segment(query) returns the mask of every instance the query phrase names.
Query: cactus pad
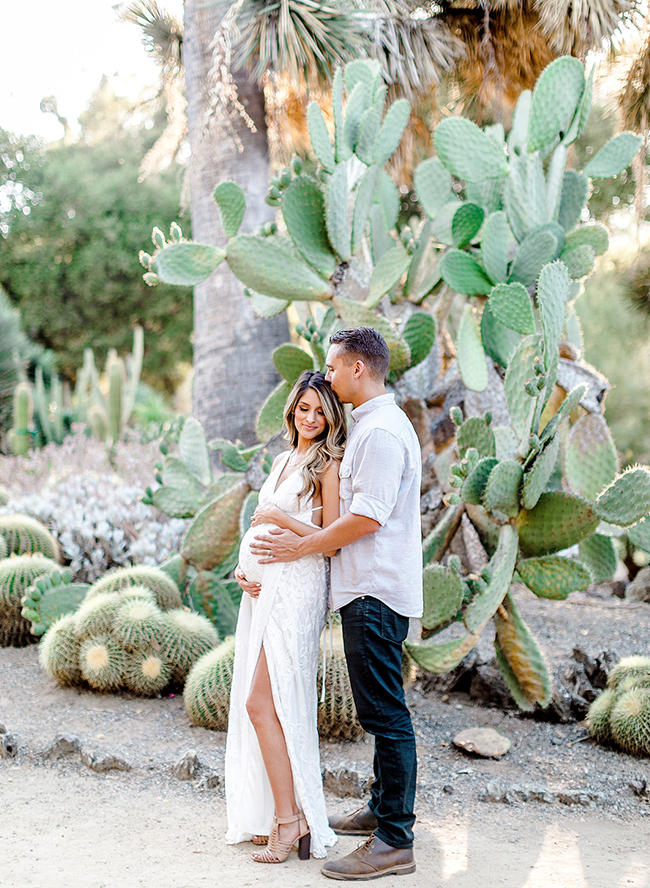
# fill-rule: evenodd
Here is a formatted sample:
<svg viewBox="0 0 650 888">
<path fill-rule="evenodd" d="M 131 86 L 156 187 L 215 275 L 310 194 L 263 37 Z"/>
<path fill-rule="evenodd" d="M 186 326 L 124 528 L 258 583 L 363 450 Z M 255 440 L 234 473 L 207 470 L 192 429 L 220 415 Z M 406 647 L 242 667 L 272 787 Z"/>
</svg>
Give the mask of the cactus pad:
<svg viewBox="0 0 650 888">
<path fill-rule="evenodd" d="M 32 623 L 32 634 L 40 637 L 59 616 L 76 611 L 90 587 L 89 584 L 78 584 L 72 582 L 72 570 L 64 569 L 39 577 L 27 590 L 23 600 L 22 616 Z"/>
<path fill-rule="evenodd" d="M 466 252 L 454 249 L 444 254 L 441 264 L 441 273 L 446 283 L 456 292 L 467 295 L 488 294 L 492 288 L 492 283 L 476 260 Z"/>
<path fill-rule="evenodd" d="M 458 427 L 456 436 L 458 452 L 461 458 L 463 458 L 468 448 L 475 448 L 481 457 L 495 456 L 496 451 L 494 434 L 489 424 L 484 417 L 470 417 Z"/>
<path fill-rule="evenodd" d="M 518 541 L 516 529 L 511 525 L 505 525 L 500 528 L 497 548 L 489 563 L 490 571 L 490 578 L 487 588 L 476 597 L 464 614 L 464 623 L 470 633 L 479 633 L 485 624 L 495 613 L 508 592 L 511 583 L 517 555 L 517 547 Z"/>
<path fill-rule="evenodd" d="M 527 439 L 529 435 L 535 408 L 536 400 L 527 393 L 524 386 L 534 375 L 535 358 L 539 357 L 539 338 L 536 334 L 521 340 L 508 363 L 504 385 L 505 397 L 512 425 L 519 439 Z"/>
<path fill-rule="evenodd" d="M 469 244 L 479 231 L 483 222 L 485 214 L 483 208 L 473 203 L 463 203 L 455 214 L 452 223 L 452 241 L 454 246 L 460 248 Z"/>
<path fill-rule="evenodd" d="M 618 562 L 615 546 L 611 538 L 600 534 L 594 533 L 579 544 L 579 557 L 587 566 L 591 572 L 596 583 L 604 582 L 613 578 Z"/>
<path fill-rule="evenodd" d="M 414 367 L 426 358 L 430 352 L 435 340 L 437 326 L 435 317 L 425 312 L 414 312 L 408 319 L 402 331 L 402 336 L 408 345 L 410 352 L 410 367 Z"/>
<path fill-rule="evenodd" d="M 609 178 L 617 175 L 627 168 L 643 143 L 643 138 L 630 132 L 623 132 L 610 139 L 604 146 L 587 164 L 584 169 L 584 175 L 594 178 Z"/>
<path fill-rule="evenodd" d="M 437 674 L 448 672 L 455 668 L 465 657 L 479 641 L 480 635 L 469 634 L 451 641 L 434 644 L 430 643 L 419 644 L 407 641 L 404 646 L 409 654 L 415 661 L 419 667 L 425 671 Z"/>
<path fill-rule="evenodd" d="M 423 571 L 424 610 L 422 620 L 423 633 L 421 637 L 425 638 L 456 617 L 463 600 L 463 588 L 460 578 L 456 572 L 439 564 L 430 564 Z"/>
<path fill-rule="evenodd" d="M 502 210 L 491 214 L 488 218 L 481 243 L 481 257 L 484 269 L 493 282 L 500 283 L 507 281 L 508 263 L 508 241 L 511 236 L 506 216 Z"/>
<path fill-rule="evenodd" d="M 162 512 L 173 518 L 184 518 L 193 517 L 201 506 L 201 500 L 196 498 L 193 492 L 175 487 L 164 486 L 155 490 L 152 495 L 152 501 L 154 506 Z"/>
<path fill-rule="evenodd" d="M 183 694 L 186 711 L 191 722 L 200 726 L 223 731 L 227 730 L 228 718 L 235 652 L 235 639 L 231 638 L 223 642 L 215 649 L 202 656 L 191 669 L 186 681 Z"/>
<path fill-rule="evenodd" d="M 510 360 L 521 340 L 521 335 L 500 323 L 494 316 L 488 302 L 484 307 L 481 318 L 481 337 L 485 351 L 493 360 L 503 368 L 507 368 Z"/>
<path fill-rule="evenodd" d="M 601 255 L 605 253 L 609 246 L 609 238 L 607 230 L 602 224 L 592 224 L 590 225 L 583 225 L 567 234 L 565 242 L 565 249 L 569 250 L 585 244 L 589 245 L 593 248 L 595 255 Z"/>
<path fill-rule="evenodd" d="M 260 409 L 256 419 L 256 433 L 259 440 L 265 442 L 282 430 L 283 424 L 283 414 L 284 406 L 291 391 L 291 387 L 286 381 L 282 381 L 269 395 Z"/>
<path fill-rule="evenodd" d="M 212 471 L 205 433 L 199 421 L 191 417 L 185 420 L 179 439 L 179 446 L 180 454 L 189 469 L 203 486 L 209 486 L 212 481 Z"/>
<path fill-rule="evenodd" d="M 584 383 L 577 386 L 568 393 L 562 402 L 556 414 L 547 422 L 542 431 L 540 436 L 542 443 L 550 437 L 555 434 L 559 426 L 570 414 L 578 405 L 588 390 L 588 386 Z"/>
<path fill-rule="evenodd" d="M 365 233 L 368 220 L 381 170 L 378 166 L 374 165 L 366 170 L 361 179 L 358 186 L 353 215 L 351 248 L 353 254 L 358 252 Z"/>
<path fill-rule="evenodd" d="M 519 282 L 527 287 L 535 283 L 543 267 L 554 258 L 558 245 L 557 239 L 553 233 L 547 229 L 542 229 L 530 233 L 522 243 L 512 263 L 510 271 L 509 280 Z"/>
<path fill-rule="evenodd" d="M 477 322 L 471 305 L 467 304 L 459 327 L 457 345 L 458 363 L 462 379 L 467 388 L 477 392 L 483 392 L 488 386 L 488 374 L 485 355 Z"/>
<path fill-rule="evenodd" d="M 59 546 L 51 533 L 43 524 L 28 516 L 20 514 L 12 515 L 0 516 L 0 535 L 6 545 L 6 554 L 25 555 L 38 553 L 49 559 L 59 561 Z"/>
<path fill-rule="evenodd" d="M 390 290 L 402 277 L 409 267 L 411 258 L 407 252 L 401 244 L 397 244 L 384 254 L 374 268 L 370 280 L 370 289 L 367 303 L 368 307 L 375 307 L 382 296 Z"/>
<path fill-rule="evenodd" d="M 517 241 L 521 243 L 528 236 L 548 222 L 547 189 L 541 160 L 537 154 L 532 155 L 523 151 L 521 155 L 512 157 L 510 163 L 510 174 L 506 182 L 504 192 L 504 207 L 506 211 L 510 228 Z"/>
<path fill-rule="evenodd" d="M 494 468 L 489 477 L 483 496 L 484 507 L 491 512 L 499 511 L 509 517 L 516 517 L 520 510 L 519 493 L 523 476 L 523 470 L 521 464 L 513 459 L 506 459 L 499 462 Z"/>
<path fill-rule="evenodd" d="M 546 369 L 550 371 L 557 365 L 558 357 L 558 348 L 564 322 L 565 308 L 569 287 L 569 277 L 567 269 L 564 263 L 558 261 L 545 266 L 540 275 L 537 288 L 537 299 L 540 310 L 544 342 L 544 358 Z"/>
<path fill-rule="evenodd" d="M 581 212 L 587 201 L 589 193 L 589 180 L 586 175 L 569 169 L 564 175 L 558 213 L 558 222 L 566 232 L 572 231 L 580 220 Z"/>
<path fill-rule="evenodd" d="M 489 303 L 492 314 L 502 324 L 512 330 L 524 335 L 534 334 L 535 330 L 535 322 L 531 300 L 525 287 L 519 283 L 501 284 L 494 287 L 489 296 Z"/>
<path fill-rule="evenodd" d="M 232 181 L 223 181 L 216 187 L 214 194 L 214 198 L 219 208 L 224 232 L 228 238 L 236 236 L 243 220 L 246 206 L 245 194 L 240 186 Z"/>
<path fill-rule="evenodd" d="M 79 655 L 80 645 L 75 632 L 75 614 L 67 614 L 60 617 L 48 628 L 39 645 L 39 661 L 43 669 L 62 686 L 73 686 L 79 684 L 82 679 L 79 663 Z"/>
<path fill-rule="evenodd" d="M 537 504 L 556 466 L 560 443 L 559 436 L 556 435 L 547 442 L 545 447 L 538 453 L 531 468 L 525 473 L 522 491 L 522 504 L 525 509 L 533 509 Z"/>
<path fill-rule="evenodd" d="M 422 545 L 423 555 L 423 564 L 426 565 L 434 561 L 439 561 L 448 547 L 460 523 L 464 509 L 463 503 L 449 506 L 438 523 L 425 538 Z"/>
<path fill-rule="evenodd" d="M 600 520 L 592 509 L 590 504 L 579 497 L 561 492 L 549 492 L 542 494 L 536 506 L 531 510 L 522 510 L 516 522 L 519 533 L 519 541 L 522 554 L 526 557 L 535 557 L 559 551 L 576 544 L 594 532 Z"/>
<path fill-rule="evenodd" d="M 151 267 L 160 280 L 167 284 L 187 286 L 194 286 L 205 280 L 220 264 L 226 256 L 226 252 L 222 249 L 213 246 L 188 242 L 181 242 L 168 244 L 159 252 L 155 256 Z"/>
<path fill-rule="evenodd" d="M 539 558 L 525 559 L 517 563 L 517 571 L 523 582 L 539 597 L 559 600 L 566 599 L 571 592 L 586 590 L 591 584 L 593 576 L 587 566 L 576 560 L 555 555 L 550 555 Z"/>
<path fill-rule="evenodd" d="M 309 132 L 311 144 L 314 152 L 321 165 L 327 172 L 332 173 L 335 168 L 334 150 L 331 141 L 321 109 L 316 101 L 310 101 L 307 114 Z"/>
<path fill-rule="evenodd" d="M 329 242 L 325 220 L 325 205 L 322 191 L 316 182 L 309 177 L 303 175 L 295 178 L 283 192 L 282 203 L 282 214 L 289 233 L 296 247 L 305 260 L 325 279 L 332 277 L 336 267 L 336 258 L 333 253 Z"/>
<path fill-rule="evenodd" d="M 351 228 L 348 210 L 348 169 L 346 164 L 337 164 L 336 168 L 327 185 L 326 210 L 326 223 L 329 240 L 336 252 L 345 263 L 351 258 Z"/>
<path fill-rule="evenodd" d="M 536 703 L 545 708 L 551 700 L 552 688 L 550 674 L 545 660 L 534 637 L 519 613 L 512 596 L 507 594 L 503 602 L 503 609 L 498 611 L 495 616 L 497 659 L 511 691 L 521 709 L 532 709 Z M 522 701 L 518 699 L 511 683 L 512 675 L 516 680 L 517 686 L 529 707 L 522 706 Z M 504 669 L 504 659 L 509 669 Z"/>
<path fill-rule="evenodd" d="M 565 475 L 571 489 L 579 495 L 591 501 L 595 500 L 601 491 L 614 480 L 618 469 L 618 455 L 608 427 L 603 416 L 596 414 L 586 414 L 576 421 L 570 429 L 565 449 Z"/>
<path fill-rule="evenodd" d="M 585 76 L 583 66 L 579 60 L 569 56 L 563 56 L 550 63 L 543 71 L 536 83 L 533 92 L 528 131 L 528 150 L 532 152 L 551 144 L 559 135 L 567 132 L 580 103 L 585 86 Z"/>
<path fill-rule="evenodd" d="M 376 314 L 366 307 L 350 299 L 342 297 L 336 297 L 333 301 L 343 322 L 351 327 L 360 326 L 368 326 L 378 331 L 383 337 L 386 342 L 390 352 L 389 370 L 398 370 L 408 366 L 410 362 L 410 353 L 408 345 L 395 331 L 387 319 Z"/>
<path fill-rule="evenodd" d="M 383 167 L 397 149 L 400 143 L 411 113 L 411 106 L 407 99 L 399 99 L 391 104 L 385 116 L 373 147 L 373 159 L 376 164 Z"/>
<path fill-rule="evenodd" d="M 275 317 L 285 311 L 289 304 L 288 300 L 279 299 L 263 295 L 248 289 L 244 292 L 249 296 L 253 310 L 256 316 L 262 318 L 270 318 Z"/>
<path fill-rule="evenodd" d="M 312 357 L 298 347 L 290 344 L 285 344 L 275 349 L 272 354 L 272 359 L 275 366 L 279 373 L 289 384 L 293 386 L 303 371 L 308 370 L 313 370 L 313 362 Z"/>
<path fill-rule="evenodd" d="M 482 502 L 483 497 L 489 477 L 494 468 L 497 464 L 497 460 L 493 457 L 486 457 L 479 460 L 477 464 L 470 471 L 461 488 L 460 494 L 465 503 L 477 505 Z"/>
<path fill-rule="evenodd" d="M 578 280 L 589 275 L 593 271 L 595 260 L 595 252 L 593 247 L 589 244 L 582 244 L 572 248 L 564 249 L 560 255 L 561 260 L 567 267 L 571 280 Z"/>
<path fill-rule="evenodd" d="M 638 466 L 629 469 L 620 475 L 606 488 L 600 494 L 594 505 L 594 512 L 601 518 L 609 523 L 624 526 L 632 525 L 650 513 L 650 470 L 646 467 Z"/>
<path fill-rule="evenodd" d="M 435 219 L 439 212 L 449 199 L 451 194 L 451 175 L 438 158 L 431 158 L 420 163 L 414 172 L 414 187 L 419 201 L 427 215 L 431 219 Z"/>
<path fill-rule="evenodd" d="M 650 554 L 650 518 L 645 518 L 639 522 L 628 530 L 627 534 L 628 538 L 633 545 Z"/>
<path fill-rule="evenodd" d="M 325 301 L 331 298 L 332 293 L 331 286 L 303 259 L 290 238 L 273 236 L 263 237 L 256 235 L 238 235 L 229 242 L 227 248 L 227 258 L 231 271 L 247 286 L 259 293 L 282 300 L 306 300 Z"/>
<path fill-rule="evenodd" d="M 239 513 L 248 490 L 247 485 L 242 482 L 223 494 L 198 513 L 187 533 L 182 546 L 181 555 L 199 570 L 210 570 L 220 564 L 233 548 L 238 538 Z"/>
<path fill-rule="evenodd" d="M 487 179 L 500 178 L 508 174 L 508 163 L 504 150 L 473 122 L 465 118 L 450 117 L 443 120 L 436 128 L 434 134 L 434 142 L 438 156 L 444 164 L 455 176 L 467 182 L 482 182 Z"/>
</svg>

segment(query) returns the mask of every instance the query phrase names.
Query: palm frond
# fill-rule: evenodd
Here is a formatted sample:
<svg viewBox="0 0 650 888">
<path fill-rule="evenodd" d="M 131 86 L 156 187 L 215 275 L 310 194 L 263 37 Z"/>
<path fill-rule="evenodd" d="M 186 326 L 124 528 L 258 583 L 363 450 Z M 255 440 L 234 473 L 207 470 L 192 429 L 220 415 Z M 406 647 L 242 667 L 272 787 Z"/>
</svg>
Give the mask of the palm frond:
<svg viewBox="0 0 650 888">
<path fill-rule="evenodd" d="M 133 24 L 141 28 L 143 41 L 146 51 L 153 55 L 165 74 L 172 74 L 181 70 L 181 53 L 183 38 L 183 28 L 182 23 L 166 10 L 158 4 L 157 0 L 132 0 L 117 7 L 118 20 Z"/>
<path fill-rule="evenodd" d="M 380 62 L 384 79 L 393 88 L 391 92 L 405 96 L 410 100 L 415 99 L 418 94 L 434 85 L 438 85 L 445 74 L 452 70 L 463 53 L 463 44 L 450 30 L 446 22 L 440 18 L 440 14 L 422 7 L 416 8 L 406 0 L 372 0 L 365 18 L 366 52 Z"/>
<path fill-rule="evenodd" d="M 584 56 L 589 49 L 601 49 L 606 41 L 609 41 L 625 22 L 632 22 L 640 8 L 639 0 L 535 0 L 534 7 L 539 16 L 540 26 L 549 39 L 551 45 L 557 53 Z"/>
<path fill-rule="evenodd" d="M 261 83 L 267 70 L 285 71 L 297 82 L 303 75 L 310 84 L 325 83 L 330 79 L 336 66 L 350 59 L 359 51 L 361 42 L 356 17 L 347 8 L 313 2 L 313 0 L 275 0 L 271 3 L 260 0 L 246 0 L 237 18 L 242 40 L 238 45 L 236 66 L 248 68 Z"/>
<path fill-rule="evenodd" d="M 640 52 L 633 61 L 628 73 L 625 85 L 620 101 L 625 127 L 637 132 L 645 132 L 650 127 L 650 33 Z"/>
</svg>

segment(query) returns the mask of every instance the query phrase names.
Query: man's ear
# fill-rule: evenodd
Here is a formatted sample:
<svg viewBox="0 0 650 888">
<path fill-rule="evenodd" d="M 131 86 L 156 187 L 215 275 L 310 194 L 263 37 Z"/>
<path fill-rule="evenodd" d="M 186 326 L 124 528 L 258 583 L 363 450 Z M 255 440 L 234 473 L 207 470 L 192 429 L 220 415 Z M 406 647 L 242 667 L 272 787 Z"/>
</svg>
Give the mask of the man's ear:
<svg viewBox="0 0 650 888">
<path fill-rule="evenodd" d="M 354 366 L 354 377 L 359 378 L 365 370 L 365 366 L 364 362 L 360 360 L 356 360 Z"/>
</svg>

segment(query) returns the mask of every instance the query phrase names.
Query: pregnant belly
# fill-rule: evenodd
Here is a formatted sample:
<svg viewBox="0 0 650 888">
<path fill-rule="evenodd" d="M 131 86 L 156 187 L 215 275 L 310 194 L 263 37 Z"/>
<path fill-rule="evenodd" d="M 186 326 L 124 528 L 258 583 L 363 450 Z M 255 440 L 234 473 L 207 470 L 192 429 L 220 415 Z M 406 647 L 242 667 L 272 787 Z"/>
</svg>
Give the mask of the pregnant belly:
<svg viewBox="0 0 650 888">
<path fill-rule="evenodd" d="M 250 546 L 256 536 L 267 534 L 271 528 L 275 528 L 277 526 L 269 523 L 250 527 L 241 541 L 239 555 L 239 566 L 249 582 L 256 582 L 261 583 L 264 569 L 267 566 L 260 564 L 258 560 L 260 556 L 256 555 L 251 551 Z"/>
</svg>

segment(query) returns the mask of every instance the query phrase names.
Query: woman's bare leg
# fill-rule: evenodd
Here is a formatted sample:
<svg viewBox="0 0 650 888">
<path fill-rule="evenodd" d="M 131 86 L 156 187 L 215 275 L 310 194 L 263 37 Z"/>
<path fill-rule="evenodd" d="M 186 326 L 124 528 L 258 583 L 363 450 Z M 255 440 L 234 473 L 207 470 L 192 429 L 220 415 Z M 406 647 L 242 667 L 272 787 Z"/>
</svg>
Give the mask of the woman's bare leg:
<svg viewBox="0 0 650 888">
<path fill-rule="evenodd" d="M 246 706 L 248 714 L 255 729 L 273 794 L 277 818 L 288 818 L 298 813 L 299 809 L 296 803 L 292 772 L 283 731 L 275 709 L 264 646 L 262 646 Z M 299 835 L 299 823 L 296 822 L 279 826 L 279 838 L 284 842 L 288 842 Z"/>
</svg>

